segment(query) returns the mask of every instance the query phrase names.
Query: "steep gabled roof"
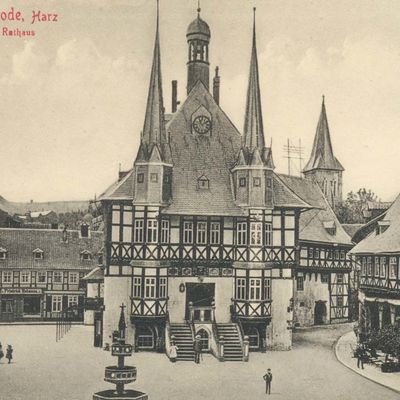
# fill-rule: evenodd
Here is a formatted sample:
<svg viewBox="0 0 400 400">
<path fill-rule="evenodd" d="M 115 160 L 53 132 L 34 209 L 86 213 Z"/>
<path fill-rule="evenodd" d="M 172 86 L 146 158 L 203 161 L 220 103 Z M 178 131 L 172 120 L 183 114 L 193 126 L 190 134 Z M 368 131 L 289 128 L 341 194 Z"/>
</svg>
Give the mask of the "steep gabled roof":
<svg viewBox="0 0 400 400">
<path fill-rule="evenodd" d="M 326 111 L 324 99 L 323 99 L 320 117 L 318 123 L 310 158 L 303 171 L 306 172 L 317 169 L 334 170 L 343 171 L 344 169 L 333 153 Z"/>
<path fill-rule="evenodd" d="M 133 199 L 134 179 L 134 169 L 131 169 L 122 179 L 118 180 L 111 185 L 100 195 L 98 199 L 99 201 L 106 200 L 129 200 Z"/>
<path fill-rule="evenodd" d="M 240 147 L 241 139 L 239 132 L 215 101 L 202 82 L 198 81 L 191 91 L 183 104 L 169 123 L 167 128 L 170 133 L 170 144 L 173 167 L 172 192 L 172 203 L 163 212 L 171 214 L 187 214 L 242 215 L 243 211 L 235 204 L 232 189 L 230 171 L 235 164 Z M 193 113 L 201 106 L 205 107 L 212 117 L 212 126 L 210 134 L 201 136 L 193 133 L 191 127 Z M 209 190 L 199 189 L 197 183 L 202 174 L 209 179 Z"/>
<path fill-rule="evenodd" d="M 372 232 L 364 239 L 357 244 L 352 250 L 352 254 L 361 254 L 366 253 L 370 254 L 389 253 L 400 253 L 400 194 L 386 212 L 384 216 L 384 220 L 388 222 L 389 226 L 381 233 L 377 234 L 376 229 Z M 378 224 L 378 221 L 383 218 L 382 214 L 374 220 L 375 225 Z"/>
<path fill-rule="evenodd" d="M 318 184 L 309 179 L 279 174 L 279 178 L 298 196 L 305 202 L 315 208 L 302 212 L 300 218 L 299 239 L 304 241 L 323 242 L 334 244 L 339 244 L 352 245 L 351 239 L 341 225 L 336 216 L 322 192 Z M 336 227 L 332 231 L 330 227 Z"/>
<path fill-rule="evenodd" d="M 0 267 L 13 268 L 24 268 L 28 269 L 32 268 L 49 269 L 93 269 L 98 263 L 97 256 L 90 260 L 84 260 L 80 257 L 82 252 L 87 251 L 93 254 L 98 254 L 103 246 L 103 236 L 102 232 L 90 231 L 90 237 L 84 238 L 80 236 L 80 232 L 75 230 L 67 230 L 67 241 L 63 240 L 64 232 L 59 230 L 13 228 L 0 228 L 0 247 L 7 248 L 7 255 L 6 259 L 0 259 Z M 34 259 L 34 252 L 43 252 L 43 259 Z"/>
</svg>

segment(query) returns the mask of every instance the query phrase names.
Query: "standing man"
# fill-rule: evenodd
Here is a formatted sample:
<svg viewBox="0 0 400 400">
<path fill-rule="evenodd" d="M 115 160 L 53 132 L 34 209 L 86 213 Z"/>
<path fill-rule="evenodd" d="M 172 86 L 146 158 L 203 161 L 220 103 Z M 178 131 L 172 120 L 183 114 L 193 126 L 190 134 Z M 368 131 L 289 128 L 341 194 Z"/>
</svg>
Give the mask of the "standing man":
<svg viewBox="0 0 400 400">
<path fill-rule="evenodd" d="M 364 352 L 363 350 L 359 345 L 356 350 L 357 364 L 357 368 L 360 368 L 360 364 L 362 369 L 364 369 Z"/>
<path fill-rule="evenodd" d="M 201 339 L 200 335 L 196 335 L 195 337 L 194 344 L 195 362 L 196 363 L 200 363 L 200 357 L 202 348 L 201 343 Z"/>
<path fill-rule="evenodd" d="M 272 373 L 270 368 L 268 368 L 267 372 L 263 377 L 266 383 L 266 394 L 270 394 L 271 392 L 271 391 Z"/>
</svg>

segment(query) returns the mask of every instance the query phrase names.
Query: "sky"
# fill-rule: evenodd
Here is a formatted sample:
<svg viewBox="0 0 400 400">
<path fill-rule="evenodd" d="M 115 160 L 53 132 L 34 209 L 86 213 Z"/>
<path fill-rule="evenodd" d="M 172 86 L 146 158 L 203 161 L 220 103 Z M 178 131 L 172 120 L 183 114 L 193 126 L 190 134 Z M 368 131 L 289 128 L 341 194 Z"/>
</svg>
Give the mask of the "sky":
<svg viewBox="0 0 400 400">
<path fill-rule="evenodd" d="M 8 13 L 11 7 L 23 14 L 24 21 L 0 21 L 0 195 L 11 201 L 35 201 L 88 199 L 100 194 L 117 178 L 119 163 L 124 171 L 132 167 L 143 125 L 155 31 L 156 0 L 13 0 L 2 0 L 0 8 Z M 201 0 L 201 15 L 211 28 L 210 59 L 210 75 L 218 65 L 221 77 L 221 107 L 242 132 L 251 47 L 252 7 L 257 7 L 257 43 L 266 144 L 272 143 L 276 172 L 288 173 L 284 147 L 288 140 L 304 147 L 303 166 L 309 157 L 324 94 L 334 153 L 344 167 L 344 193 L 364 187 L 371 189 L 383 200 L 392 200 L 400 190 L 398 151 L 400 142 L 400 2 L 396 0 L 218 0 Z M 160 0 L 161 65 L 166 113 L 171 111 L 171 80 L 177 79 L 179 100 L 183 103 L 186 93 L 186 28 L 196 16 L 197 0 Z M 4 28 L 36 31 L 34 37 L 11 37 L 2 35 Z M 31 22 L 32 11 L 59 15 L 56 21 Z M 293 174 L 299 174 L 299 161 L 293 160 L 291 169 Z"/>
</svg>

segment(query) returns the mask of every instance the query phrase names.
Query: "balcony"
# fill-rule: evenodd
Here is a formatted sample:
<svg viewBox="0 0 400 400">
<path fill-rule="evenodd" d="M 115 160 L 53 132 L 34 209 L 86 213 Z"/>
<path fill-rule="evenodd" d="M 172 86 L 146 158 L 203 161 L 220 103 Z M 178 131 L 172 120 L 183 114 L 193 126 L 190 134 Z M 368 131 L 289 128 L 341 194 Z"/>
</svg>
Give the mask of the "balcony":
<svg viewBox="0 0 400 400">
<path fill-rule="evenodd" d="M 132 308 L 131 317 L 165 317 L 167 313 L 167 305 L 168 297 L 158 298 L 151 298 L 131 297 L 131 302 Z"/>
<path fill-rule="evenodd" d="M 263 300 L 259 301 L 249 300 L 242 300 L 232 299 L 232 315 L 237 318 L 262 319 L 267 318 L 271 318 L 271 306 L 272 300 Z"/>
</svg>

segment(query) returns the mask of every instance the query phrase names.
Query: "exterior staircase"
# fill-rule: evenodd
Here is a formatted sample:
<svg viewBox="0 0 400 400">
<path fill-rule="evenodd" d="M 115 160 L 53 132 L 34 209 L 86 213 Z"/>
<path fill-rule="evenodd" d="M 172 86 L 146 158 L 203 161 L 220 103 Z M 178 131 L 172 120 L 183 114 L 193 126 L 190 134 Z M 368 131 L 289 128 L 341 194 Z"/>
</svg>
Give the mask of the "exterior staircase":
<svg viewBox="0 0 400 400">
<path fill-rule="evenodd" d="M 224 361 L 243 361 L 243 352 L 242 341 L 240 335 L 241 335 L 237 325 L 233 323 L 229 323 L 219 324 L 218 322 L 217 327 L 218 337 L 220 341 L 223 335 L 224 345 L 224 353 L 223 357 Z"/>
<path fill-rule="evenodd" d="M 193 337 L 191 327 L 187 324 L 182 323 L 182 324 L 170 324 L 171 341 L 173 339 L 175 343 L 178 348 L 177 353 L 177 361 L 194 361 Z"/>
</svg>

